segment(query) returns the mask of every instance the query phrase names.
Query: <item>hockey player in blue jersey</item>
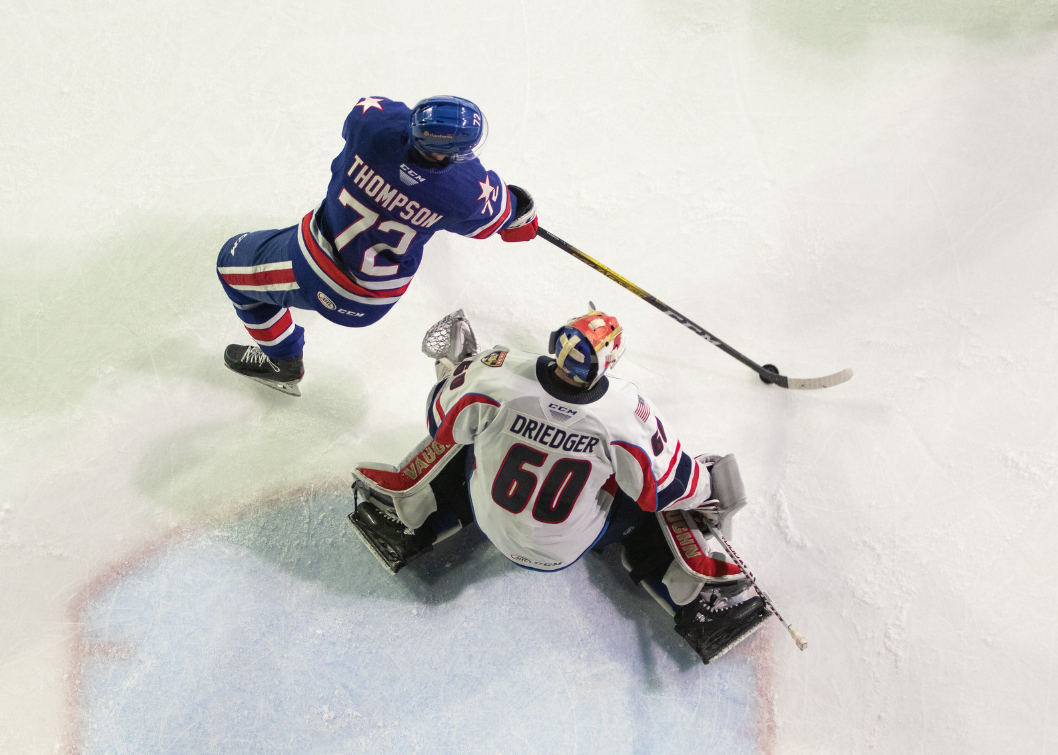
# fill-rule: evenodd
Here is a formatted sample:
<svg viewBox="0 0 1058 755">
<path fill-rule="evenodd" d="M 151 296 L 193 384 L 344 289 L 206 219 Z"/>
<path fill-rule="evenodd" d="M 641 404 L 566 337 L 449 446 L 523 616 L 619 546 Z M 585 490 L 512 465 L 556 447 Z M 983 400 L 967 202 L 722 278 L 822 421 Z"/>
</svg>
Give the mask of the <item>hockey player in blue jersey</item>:
<svg viewBox="0 0 1058 755">
<path fill-rule="evenodd" d="M 290 308 L 315 310 L 332 322 L 348 327 L 365 327 L 379 320 L 402 297 L 419 267 L 425 243 L 440 229 L 479 240 L 498 233 L 505 242 L 528 241 L 536 236 L 537 222 L 532 196 L 484 168 L 476 157 L 489 132 L 486 118 L 475 104 L 459 97 L 439 96 L 420 101 L 413 107 L 381 97 L 364 97 L 353 108 L 343 127 L 344 148 L 331 164 L 332 175 L 324 200 L 296 225 L 285 229 L 243 233 L 228 240 L 219 252 L 217 270 L 223 287 L 255 344 L 250 346 L 228 345 L 223 358 L 230 369 L 290 395 L 300 396 L 299 383 L 303 375 L 304 329 L 294 323 Z"/>
</svg>

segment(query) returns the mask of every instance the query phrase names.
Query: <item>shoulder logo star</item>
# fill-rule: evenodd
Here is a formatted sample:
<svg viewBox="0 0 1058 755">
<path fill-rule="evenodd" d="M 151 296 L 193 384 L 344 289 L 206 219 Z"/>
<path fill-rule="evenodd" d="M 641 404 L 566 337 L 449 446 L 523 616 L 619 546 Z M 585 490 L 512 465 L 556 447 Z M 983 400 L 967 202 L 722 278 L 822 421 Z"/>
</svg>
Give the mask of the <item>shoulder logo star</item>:
<svg viewBox="0 0 1058 755">
<path fill-rule="evenodd" d="M 367 110 L 372 108 L 376 108 L 382 111 L 383 109 L 380 103 L 382 98 L 367 97 L 360 100 L 354 107 L 362 107 L 362 112 L 366 114 Z"/>
<path fill-rule="evenodd" d="M 481 214 L 493 215 L 492 201 L 498 197 L 499 187 L 493 187 L 490 182 L 487 172 L 485 182 L 478 182 L 482 190 L 481 194 L 477 200 L 484 200 L 485 203 Z"/>
</svg>

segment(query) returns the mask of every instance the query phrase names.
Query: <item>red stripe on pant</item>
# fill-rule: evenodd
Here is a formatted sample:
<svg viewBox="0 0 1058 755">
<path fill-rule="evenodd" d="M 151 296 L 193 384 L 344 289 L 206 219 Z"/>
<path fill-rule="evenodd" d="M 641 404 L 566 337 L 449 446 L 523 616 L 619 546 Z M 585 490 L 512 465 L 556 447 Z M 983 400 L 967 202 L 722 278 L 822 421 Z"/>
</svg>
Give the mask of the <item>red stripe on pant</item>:
<svg viewBox="0 0 1058 755">
<path fill-rule="evenodd" d="M 249 274 L 222 273 L 222 277 L 225 282 L 233 286 L 245 285 L 259 286 L 290 283 L 296 282 L 292 268 L 285 269 L 273 270 Z"/>
<path fill-rule="evenodd" d="M 268 342 L 273 341 L 278 338 L 293 324 L 291 315 L 288 308 L 284 313 L 274 324 L 266 328 L 254 328 L 249 325 L 244 323 L 248 332 L 256 341 L 263 342 Z"/>
</svg>

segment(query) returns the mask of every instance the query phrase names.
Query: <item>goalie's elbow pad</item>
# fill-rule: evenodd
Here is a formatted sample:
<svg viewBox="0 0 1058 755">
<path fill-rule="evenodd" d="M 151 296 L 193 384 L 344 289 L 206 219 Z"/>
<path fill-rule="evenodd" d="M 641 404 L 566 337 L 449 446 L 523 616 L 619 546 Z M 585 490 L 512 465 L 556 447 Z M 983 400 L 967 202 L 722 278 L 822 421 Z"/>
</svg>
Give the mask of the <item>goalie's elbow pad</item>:
<svg viewBox="0 0 1058 755">
<path fill-rule="evenodd" d="M 536 215 L 535 202 L 529 193 L 520 187 L 508 183 L 508 188 L 517 203 L 514 219 L 506 229 L 501 230 L 499 234 L 504 241 L 509 242 L 527 241 L 536 237 L 538 225 L 538 220 Z"/>
</svg>

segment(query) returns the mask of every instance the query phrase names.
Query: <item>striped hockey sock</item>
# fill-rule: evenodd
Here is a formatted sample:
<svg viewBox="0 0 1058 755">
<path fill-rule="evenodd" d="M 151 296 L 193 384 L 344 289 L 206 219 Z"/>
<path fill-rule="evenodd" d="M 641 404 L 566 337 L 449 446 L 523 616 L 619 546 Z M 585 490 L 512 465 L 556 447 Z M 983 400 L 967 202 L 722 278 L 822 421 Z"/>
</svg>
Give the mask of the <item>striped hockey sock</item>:
<svg viewBox="0 0 1058 755">
<path fill-rule="evenodd" d="M 236 311 L 253 340 L 267 356 L 276 360 L 301 356 L 304 346 L 304 329 L 294 323 L 289 308 L 265 303 L 256 303 L 251 305 L 235 305 Z"/>
</svg>

